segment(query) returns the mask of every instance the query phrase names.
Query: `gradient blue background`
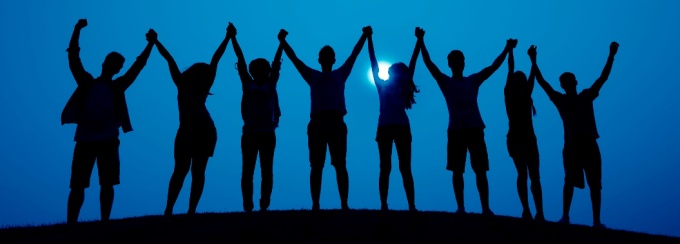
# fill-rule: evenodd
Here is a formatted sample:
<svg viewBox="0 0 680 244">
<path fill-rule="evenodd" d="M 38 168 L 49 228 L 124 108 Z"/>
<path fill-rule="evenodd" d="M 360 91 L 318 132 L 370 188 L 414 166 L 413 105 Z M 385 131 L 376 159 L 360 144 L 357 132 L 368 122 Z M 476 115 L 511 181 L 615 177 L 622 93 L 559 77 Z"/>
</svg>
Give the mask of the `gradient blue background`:
<svg viewBox="0 0 680 244">
<path fill-rule="evenodd" d="M 316 59 L 320 47 L 329 43 L 337 53 L 338 65 L 345 61 L 365 25 L 373 26 L 377 59 L 388 62 L 408 62 L 415 43 L 414 26 L 426 29 L 426 44 L 435 63 L 448 75 L 445 56 L 453 49 L 460 49 L 466 54 L 466 76 L 488 66 L 501 51 L 507 38 L 519 38 L 516 54 L 517 70 L 529 71 L 530 63 L 525 50 L 532 44 L 538 45 L 539 63 L 548 82 L 559 91 L 558 76 L 566 70 L 576 74 L 579 90 L 590 86 L 604 67 L 611 40 L 621 44 L 612 72 L 595 104 L 603 162 L 602 221 L 612 228 L 680 236 L 679 158 L 677 152 L 680 119 L 676 110 L 679 103 L 677 69 L 680 1 L 573 1 L 558 3 L 547 1 L 304 1 L 284 3 L 277 1 L 170 1 L 124 1 L 1 1 L 0 6 L 0 75 L 0 107 L 2 135 L 0 139 L 0 225 L 7 226 L 59 223 L 65 220 L 75 125 L 60 126 L 59 115 L 76 85 L 69 71 L 65 49 L 77 19 L 87 18 L 90 24 L 81 32 L 81 57 L 87 70 L 98 77 L 104 56 L 114 50 L 127 57 L 124 72 L 146 44 L 144 33 L 153 27 L 183 70 L 195 62 L 207 62 L 224 36 L 228 22 L 234 22 L 247 61 L 260 57 L 271 60 L 278 44 L 276 35 L 281 27 L 289 31 L 288 41 L 307 66 L 320 69 Z M 178 124 L 176 93 L 165 60 L 154 50 L 147 65 L 127 94 L 134 132 L 121 135 L 121 183 L 117 186 L 112 218 L 161 214 L 165 205 L 168 182 L 173 169 L 173 142 Z M 450 172 L 445 170 L 447 114 L 444 98 L 420 57 L 414 79 L 421 90 L 413 109 L 409 113 L 413 136 L 413 167 L 417 205 L 420 210 L 456 211 Z M 242 121 L 240 115 L 241 86 L 234 65 L 236 59 L 230 43 L 220 65 L 217 78 L 207 103 L 218 129 L 217 149 L 207 168 L 205 188 L 198 212 L 242 211 L 240 187 L 241 162 L 240 143 Z M 311 208 L 306 130 L 310 107 L 309 88 L 285 55 L 278 89 L 283 116 L 277 133 L 272 204 L 274 210 Z M 375 137 L 379 107 L 378 94 L 368 78 L 369 60 L 364 46 L 346 86 L 350 190 L 349 203 L 352 208 L 379 209 L 378 178 L 378 152 Z M 516 171 L 506 148 L 507 119 L 502 95 L 508 66 L 504 65 L 480 88 L 479 105 L 485 124 L 491 169 L 489 175 L 491 209 L 498 215 L 520 216 L 521 208 L 515 186 Z M 538 86 L 533 95 L 538 114 L 533 120 L 539 144 L 546 219 L 556 221 L 561 216 L 563 173 L 561 153 L 563 142 L 563 126 L 556 109 Z M 592 224 L 588 189 L 575 191 L 571 217 L 574 224 Z M 322 208 L 340 208 L 333 167 L 326 165 L 321 198 Z M 99 219 L 98 178 L 94 171 L 81 214 L 81 220 Z M 408 208 L 394 154 L 389 203 L 395 210 Z M 465 196 L 468 212 L 481 212 L 478 195 L 470 165 L 465 176 Z M 189 175 L 175 209 L 179 214 L 187 211 Z M 255 178 L 255 189 L 259 189 L 259 168 Z"/>
</svg>

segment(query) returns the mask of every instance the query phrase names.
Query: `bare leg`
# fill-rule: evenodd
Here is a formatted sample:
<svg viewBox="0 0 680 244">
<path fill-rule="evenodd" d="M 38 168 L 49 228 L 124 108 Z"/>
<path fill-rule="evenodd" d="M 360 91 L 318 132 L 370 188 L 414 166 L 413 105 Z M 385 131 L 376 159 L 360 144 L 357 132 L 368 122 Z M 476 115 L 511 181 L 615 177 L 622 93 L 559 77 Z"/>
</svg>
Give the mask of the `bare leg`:
<svg viewBox="0 0 680 244">
<path fill-rule="evenodd" d="M 197 206 L 202 194 L 204 186 L 205 180 L 205 172 L 207 165 L 209 157 L 205 156 L 198 156 L 193 158 L 193 161 L 191 167 L 192 180 L 190 198 L 189 205 L 188 214 L 195 214 Z"/>
<path fill-rule="evenodd" d="M 77 222 L 78 221 L 79 213 L 84 201 L 84 188 L 79 188 L 75 189 L 71 189 L 70 193 L 69 194 L 67 212 L 67 223 L 72 224 Z"/>
<path fill-rule="evenodd" d="M 410 211 L 416 211 L 415 200 L 414 186 L 414 182 L 411 169 L 411 141 L 401 140 L 396 140 L 396 147 L 399 159 L 399 167 L 401 175 L 402 175 L 403 183 Z"/>
<path fill-rule="evenodd" d="M 464 196 L 464 182 L 463 173 L 461 172 L 454 172 L 452 181 L 456 200 L 458 207 L 457 213 L 465 213 Z"/>
<path fill-rule="evenodd" d="M 191 163 L 191 157 L 177 156 L 175 158 L 175 165 L 174 170 L 169 183 L 168 192 L 168 196 L 166 206 L 164 213 L 166 215 L 172 215 L 174 206 L 183 185 L 184 180 L 190 169 Z"/>
<path fill-rule="evenodd" d="M 111 212 L 114 198 L 114 191 L 113 186 L 101 186 L 100 197 L 100 203 L 101 221 L 108 221 L 110 217 Z"/>
<path fill-rule="evenodd" d="M 389 179 L 391 168 L 392 142 L 391 140 L 382 140 L 378 141 L 378 145 L 380 161 L 379 187 L 380 198 L 381 202 L 381 210 L 388 210 L 387 200 L 389 187 Z"/>
</svg>

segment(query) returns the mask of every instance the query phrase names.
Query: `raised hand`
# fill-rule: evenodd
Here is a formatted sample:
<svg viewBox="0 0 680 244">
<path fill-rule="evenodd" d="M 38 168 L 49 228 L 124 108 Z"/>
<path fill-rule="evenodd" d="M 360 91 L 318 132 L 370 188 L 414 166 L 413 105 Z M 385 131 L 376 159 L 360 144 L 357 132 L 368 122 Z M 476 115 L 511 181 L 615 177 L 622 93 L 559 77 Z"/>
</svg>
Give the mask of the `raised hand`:
<svg viewBox="0 0 680 244">
<path fill-rule="evenodd" d="M 418 27 L 416 27 L 415 30 L 415 36 L 420 39 L 424 37 L 425 32 L 422 28 Z"/>
<path fill-rule="evenodd" d="M 610 55 L 613 56 L 617 53 L 619 46 L 620 45 L 616 42 L 612 42 L 610 45 Z"/>
<path fill-rule="evenodd" d="M 367 26 L 362 28 L 363 34 L 369 36 L 373 34 L 372 28 L 371 26 Z"/>
<path fill-rule="evenodd" d="M 277 35 L 279 41 L 284 41 L 285 39 L 288 34 L 288 33 L 285 29 L 281 29 L 278 35 L 278 37 Z"/>
<path fill-rule="evenodd" d="M 229 24 L 227 28 L 227 37 L 235 37 L 237 33 L 235 26 L 234 27 L 233 23 L 229 22 Z"/>
<path fill-rule="evenodd" d="M 537 47 L 535 45 L 531 45 L 527 52 L 529 56 L 533 63 L 534 62 L 535 62 L 537 54 L 537 50 L 536 52 Z"/>
<path fill-rule="evenodd" d="M 149 29 L 149 30 L 146 34 L 146 39 L 148 42 L 155 43 L 157 42 L 157 34 L 154 29 Z"/>
<path fill-rule="evenodd" d="M 76 25 L 76 28 L 81 29 L 87 26 L 88 24 L 87 19 L 79 19 Z"/>
<path fill-rule="evenodd" d="M 518 40 L 517 39 L 513 39 L 511 38 L 507 40 L 506 45 L 508 47 L 512 49 L 514 49 L 516 46 L 518 42 Z"/>
</svg>

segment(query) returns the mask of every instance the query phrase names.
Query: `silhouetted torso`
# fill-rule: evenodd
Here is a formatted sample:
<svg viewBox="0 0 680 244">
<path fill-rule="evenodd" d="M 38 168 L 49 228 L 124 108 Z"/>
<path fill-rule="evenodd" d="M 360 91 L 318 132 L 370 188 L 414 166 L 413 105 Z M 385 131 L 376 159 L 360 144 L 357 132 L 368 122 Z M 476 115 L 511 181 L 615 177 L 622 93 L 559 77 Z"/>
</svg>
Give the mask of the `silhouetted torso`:
<svg viewBox="0 0 680 244">
<path fill-rule="evenodd" d="M 403 91 L 400 87 L 393 84 L 388 84 L 387 81 L 379 80 L 375 82 L 379 94 L 380 104 L 380 112 L 378 126 L 387 125 L 409 125 L 409 119 L 405 110 L 405 100 Z"/>
<path fill-rule="evenodd" d="M 276 89 L 277 82 L 272 79 L 258 84 L 248 77 L 248 79 L 242 79 L 242 85 L 243 93 L 241 105 L 241 113 L 244 121 L 243 132 L 273 132 L 278 125 L 280 110 L 278 102 L 278 95 Z"/>
<path fill-rule="evenodd" d="M 521 94 L 506 90 L 505 93 L 505 98 L 506 110 L 509 121 L 509 128 L 508 135 L 534 135 L 534 131 L 532 119 L 532 108 L 533 104 L 531 96 L 531 93 L 526 92 Z"/>
<path fill-rule="evenodd" d="M 106 80 L 103 78 L 98 78 L 91 81 L 90 87 L 85 96 L 85 102 L 83 105 L 82 115 L 75 132 L 75 141 L 100 141 L 118 138 L 120 123 L 115 113 L 114 94 L 112 87 L 111 80 Z"/>
<path fill-rule="evenodd" d="M 209 113 L 205 104 L 207 96 L 194 94 L 196 93 L 189 85 L 190 81 L 181 80 L 177 82 L 178 93 L 177 97 L 179 110 L 180 128 L 190 129 L 194 129 L 215 128 L 214 123 Z"/>
<path fill-rule="evenodd" d="M 449 111 L 449 129 L 460 129 L 481 128 L 485 128 L 478 106 L 477 99 L 479 88 L 483 81 L 478 78 L 478 74 L 473 74 L 460 80 L 456 80 L 447 76 L 442 80 L 437 82 L 440 86 L 446 101 L 447 107 Z"/>
<path fill-rule="evenodd" d="M 558 110 L 563 122 L 565 140 L 574 139 L 596 139 L 600 137 L 597 131 L 593 107 L 593 102 L 599 94 L 593 92 L 589 89 L 584 89 L 580 94 L 571 96 L 559 93 L 556 93 L 550 97 L 551 101 L 554 103 Z"/>
<path fill-rule="evenodd" d="M 347 113 L 344 94 L 345 88 L 345 83 L 350 73 L 351 69 L 347 68 L 342 68 L 328 72 L 322 72 L 307 68 L 302 76 L 309 85 L 310 86 L 311 102 L 311 114 L 310 116 L 323 111 L 337 111 L 344 115 Z"/>
</svg>

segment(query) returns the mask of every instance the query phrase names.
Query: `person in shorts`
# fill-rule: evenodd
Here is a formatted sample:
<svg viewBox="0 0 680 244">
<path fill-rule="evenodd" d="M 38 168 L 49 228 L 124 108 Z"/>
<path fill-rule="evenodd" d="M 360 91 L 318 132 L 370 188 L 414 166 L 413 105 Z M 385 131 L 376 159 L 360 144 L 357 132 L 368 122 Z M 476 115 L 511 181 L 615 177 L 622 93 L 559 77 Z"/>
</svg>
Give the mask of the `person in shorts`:
<svg viewBox="0 0 680 244">
<path fill-rule="evenodd" d="M 347 113 L 345 103 L 345 83 L 360 52 L 368 36 L 368 28 L 364 27 L 362 35 L 344 64 L 335 70 L 332 69 L 335 62 L 335 53 L 332 47 L 326 45 L 320 49 L 318 61 L 321 66 L 321 71 L 315 70 L 304 64 L 296 55 L 284 37 L 279 38 L 284 51 L 303 78 L 310 85 L 311 107 L 310 120 L 307 131 L 311 170 L 310 177 L 310 183 L 312 202 L 312 210 L 320 210 L 319 200 L 320 196 L 322 173 L 325 161 L 327 147 L 330 151 L 331 163 L 335 168 L 342 210 L 349 210 L 348 202 L 349 179 L 346 164 L 347 138 L 347 127 L 343 118 Z"/>
<path fill-rule="evenodd" d="M 532 67 L 535 71 L 537 81 L 555 105 L 563 122 L 564 134 L 563 162 L 565 173 L 565 181 L 563 191 L 563 213 L 559 223 L 570 223 L 569 213 L 575 187 L 581 189 L 585 188 L 584 175 L 589 187 L 592 206 L 593 220 L 593 228 L 605 228 L 600 219 L 602 163 L 598 142 L 599 136 L 596 125 L 593 106 L 593 102 L 597 98 L 602 87 L 608 78 L 613 65 L 614 57 L 618 50 L 619 43 L 611 42 L 608 59 L 600 76 L 591 87 L 583 90 L 578 94 L 576 90 L 577 82 L 574 73 L 566 72 L 560 76 L 560 84 L 566 94 L 555 91 L 543 77 L 537 65 L 536 58 L 537 54 L 535 45 L 530 48 L 529 53 L 532 63 Z"/>
<path fill-rule="evenodd" d="M 479 193 L 482 207 L 482 214 L 486 216 L 494 215 L 489 206 L 489 191 L 486 173 L 489 169 L 488 154 L 484 136 L 485 125 L 482 120 L 477 101 L 479 88 L 502 64 L 509 50 L 516 45 L 517 40 L 508 39 L 505 48 L 492 64 L 479 72 L 468 76 L 462 76 L 465 65 L 465 58 L 462 52 L 458 50 L 451 51 L 448 56 L 448 65 L 452 72 L 450 77 L 441 72 L 432 61 L 424 43 L 424 37 L 419 37 L 419 42 L 421 42 L 423 61 L 440 88 L 445 98 L 449 114 L 447 157 L 447 169 L 453 172 L 452 179 L 455 197 L 458 207 L 457 213 L 465 213 L 464 196 L 463 192 L 464 186 L 463 174 L 465 170 L 466 154 L 470 152 L 470 162 L 476 177 L 477 188 Z"/>
<path fill-rule="evenodd" d="M 375 54 L 372 38 L 372 28 L 368 38 L 368 48 L 374 83 L 378 91 L 380 103 L 380 112 L 376 137 L 380 158 L 380 165 L 379 188 L 381 204 L 381 210 L 389 210 L 387 200 L 389 185 L 389 179 L 391 168 L 392 144 L 395 144 L 399 159 L 399 166 L 408 203 L 409 211 L 417 211 L 415 203 L 414 182 L 411 169 L 411 146 L 412 138 L 409 119 L 406 110 L 411 108 L 415 101 L 415 93 L 419 92 L 413 80 L 416 62 L 420 51 L 420 46 L 416 45 L 410 61 L 409 66 L 401 62 L 391 65 L 388 71 L 389 77 L 386 81 L 379 77 L 379 66 Z M 424 34 L 421 28 L 416 28 L 416 36 Z"/>
<path fill-rule="evenodd" d="M 179 128 L 176 135 L 174 146 L 174 169 L 169 183 L 167 200 L 164 215 L 169 216 L 173 214 L 173 209 L 184 182 L 186 176 L 191 170 L 192 180 L 189 203 L 187 214 L 191 215 L 196 213 L 197 206 L 202 195 L 205 181 L 205 172 L 209 158 L 213 156 L 217 140 L 216 128 L 205 103 L 215 79 L 218 64 L 226 49 L 232 33 L 228 29 L 225 37 L 213 55 L 210 64 L 200 62 L 194 64 L 183 72 L 180 71 L 174 59 L 167 50 L 160 42 L 156 40 L 156 45 L 159 52 L 167 62 L 173 82 L 177 88 L 177 97 L 179 113 Z"/>
<path fill-rule="evenodd" d="M 515 71 L 513 48 L 508 52 L 508 74 L 504 90 L 504 94 L 506 110 L 509 122 L 509 128 L 507 136 L 507 148 L 517 170 L 518 175 L 516 184 L 523 211 L 521 217 L 526 220 L 533 220 L 528 201 L 527 178 L 531 178 L 531 190 L 533 197 L 536 210 L 535 220 L 541 222 L 545 221 L 543 210 L 542 187 L 540 182 L 539 159 L 539 155 L 536 136 L 534 132 L 532 116 L 536 113 L 531 95 L 533 91 L 535 82 L 535 73 L 532 69 L 528 79 L 522 71 Z"/>
<path fill-rule="evenodd" d="M 236 28 L 230 24 L 233 30 L 232 45 L 238 60 L 237 67 L 242 86 L 243 94 L 241 104 L 241 112 L 244 123 L 242 130 L 241 144 L 242 154 L 242 169 L 241 184 L 244 212 L 250 212 L 254 209 L 253 196 L 253 179 L 258 153 L 260 158 L 261 180 L 261 192 L 259 204 L 260 211 L 266 211 L 270 204 L 273 185 L 273 164 L 276 141 L 275 130 L 278 126 L 279 118 L 281 114 L 276 87 L 278 82 L 281 64 L 282 46 L 278 47 L 271 65 L 265 58 L 258 58 L 252 61 L 247 66 L 243 52 L 236 39 Z M 287 34 L 284 30 L 280 30 L 279 36 Z"/>
<path fill-rule="evenodd" d="M 144 67 L 156 40 L 156 34 L 152 29 L 146 34 L 147 44 L 145 48 L 125 74 L 114 79 L 113 77 L 122 69 L 125 59 L 120 53 L 112 52 L 107 55 L 102 65 L 102 71 L 100 76 L 95 78 L 89 73 L 84 68 L 79 55 L 80 50 L 79 43 L 80 32 L 88 24 L 86 19 L 80 19 L 75 26 L 67 51 L 70 69 L 78 86 L 68 101 L 61 115 L 61 124 L 76 123 L 75 139 L 76 143 L 73 156 L 67 212 L 67 223 L 72 224 L 77 222 L 84 199 L 84 189 L 89 187 L 91 174 L 96 162 L 98 170 L 100 188 L 100 201 L 101 221 L 109 221 L 114 197 L 114 185 L 120 184 L 119 132 L 121 126 L 124 133 L 132 131 L 127 105 L 124 92 L 129 88 Z"/>
</svg>

